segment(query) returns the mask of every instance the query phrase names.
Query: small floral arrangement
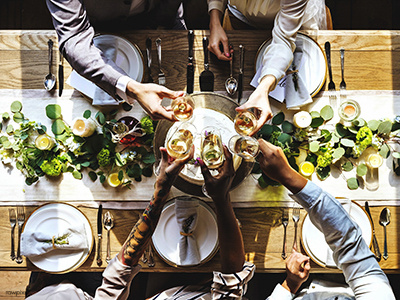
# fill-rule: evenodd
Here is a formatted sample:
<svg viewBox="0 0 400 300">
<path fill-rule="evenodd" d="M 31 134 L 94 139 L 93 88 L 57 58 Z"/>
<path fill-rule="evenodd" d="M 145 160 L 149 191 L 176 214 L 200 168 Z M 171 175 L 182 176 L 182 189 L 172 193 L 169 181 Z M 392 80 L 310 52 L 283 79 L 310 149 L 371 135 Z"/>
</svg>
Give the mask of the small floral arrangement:
<svg viewBox="0 0 400 300">
<path fill-rule="evenodd" d="M 145 132 L 139 136 L 131 137 L 129 143 L 123 145 L 119 144 L 112 139 L 111 125 L 117 122 L 114 118 L 118 110 L 112 111 L 106 115 L 100 111 L 92 118 L 90 109 L 83 113 L 83 119 L 91 119 L 97 128 L 90 135 L 84 137 L 74 134 L 72 128 L 63 120 L 60 106 L 56 104 L 46 105 L 46 116 L 52 120 L 51 130 L 55 138 L 48 135 L 46 127 L 38 122 L 29 120 L 23 116 L 21 102 L 15 100 L 11 105 L 11 114 L 6 112 L 0 115 L 2 119 L 0 126 L 0 159 L 3 164 L 15 164 L 16 168 L 24 174 L 26 184 L 31 185 L 37 181 L 43 176 L 57 177 L 63 173 L 71 173 L 75 179 L 83 179 L 84 169 L 93 182 L 98 179 L 102 184 L 110 174 L 116 172 L 123 185 L 129 187 L 133 179 L 137 181 L 142 181 L 142 175 L 148 177 L 152 176 L 152 166 L 155 161 L 152 145 L 154 134 L 155 123 L 147 116 L 138 123 Z M 45 137 L 46 142 L 51 141 L 46 148 L 41 148 L 37 141 L 38 136 Z M 11 115 L 15 125 L 10 123 Z"/>
<path fill-rule="evenodd" d="M 314 165 L 317 176 L 320 180 L 324 180 L 330 176 L 332 167 L 340 170 L 345 178 L 349 189 L 356 189 L 360 186 L 360 182 L 367 173 L 368 169 L 365 163 L 360 162 L 359 158 L 367 148 L 373 147 L 383 158 L 393 157 L 393 170 L 396 175 L 400 175 L 400 153 L 395 146 L 400 140 L 400 115 L 393 120 L 385 119 L 367 121 L 361 118 L 354 120 L 348 127 L 341 123 L 333 124 L 325 124 L 333 118 L 334 112 L 331 106 L 327 105 L 319 111 L 311 111 L 312 122 L 309 127 L 303 128 L 298 128 L 286 120 L 283 112 L 279 112 L 272 118 L 272 122 L 263 126 L 258 133 L 258 136 L 283 149 L 289 163 L 296 171 L 300 170 L 296 159 L 303 150 L 306 156 L 305 160 L 310 162 Z M 272 185 L 280 185 L 263 174 L 258 180 L 262 188 Z M 356 177 L 346 178 L 342 173 L 352 171 L 356 167 Z M 261 174 L 262 172 L 258 164 L 254 165 L 253 173 Z"/>
</svg>

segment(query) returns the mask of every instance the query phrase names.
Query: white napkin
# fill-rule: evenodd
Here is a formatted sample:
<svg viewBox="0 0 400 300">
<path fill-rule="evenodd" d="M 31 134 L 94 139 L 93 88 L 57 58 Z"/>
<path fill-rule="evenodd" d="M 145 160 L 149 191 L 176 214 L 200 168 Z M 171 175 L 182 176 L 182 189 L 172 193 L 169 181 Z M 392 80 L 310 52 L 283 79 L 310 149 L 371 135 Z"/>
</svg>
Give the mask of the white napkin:
<svg viewBox="0 0 400 300">
<path fill-rule="evenodd" d="M 333 258 L 333 252 L 328 245 L 327 250 L 326 262 L 325 263 L 327 267 L 337 267 L 337 266 Z M 351 211 L 351 200 L 348 198 L 340 198 L 339 201 L 348 214 L 350 215 Z"/>
<path fill-rule="evenodd" d="M 28 229 L 23 232 L 21 236 L 21 254 L 27 257 L 32 257 L 44 254 L 54 250 L 61 249 L 75 250 L 86 249 L 88 248 L 88 240 L 84 226 L 81 224 L 75 226 L 64 229 L 62 232 L 58 232 L 52 231 L 52 228 L 49 228 L 47 232 L 43 232 L 33 231 Z M 56 239 L 63 236 L 67 236 L 64 240 L 69 242 L 66 244 L 61 244 L 55 243 L 53 248 L 52 238 Z"/>
<path fill-rule="evenodd" d="M 181 197 L 175 200 L 175 213 L 177 222 L 180 229 L 180 239 L 178 245 L 178 265 L 194 265 L 199 264 L 201 260 L 198 246 L 196 238 L 193 233 L 197 225 L 198 217 L 198 209 L 199 205 L 198 200 L 194 199 L 190 197 Z"/>
</svg>

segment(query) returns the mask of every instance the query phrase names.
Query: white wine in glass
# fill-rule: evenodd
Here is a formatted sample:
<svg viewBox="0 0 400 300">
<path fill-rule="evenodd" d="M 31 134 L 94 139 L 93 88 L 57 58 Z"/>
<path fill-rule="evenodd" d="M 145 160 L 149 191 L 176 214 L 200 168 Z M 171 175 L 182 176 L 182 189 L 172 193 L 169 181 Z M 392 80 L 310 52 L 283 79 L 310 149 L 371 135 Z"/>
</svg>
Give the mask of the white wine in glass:
<svg viewBox="0 0 400 300">
<path fill-rule="evenodd" d="M 202 133 L 201 148 L 201 155 L 202 159 L 206 165 L 210 169 L 215 169 L 221 166 L 225 160 L 225 156 L 223 150 L 222 142 L 219 130 L 215 128 L 209 127 L 204 128 Z"/>
<path fill-rule="evenodd" d="M 194 107 L 194 102 L 191 96 L 189 95 L 184 95 L 186 96 L 176 98 L 172 101 L 171 106 L 173 110 L 174 115 L 176 119 L 183 122 L 189 120 L 193 115 Z"/>
<path fill-rule="evenodd" d="M 257 120 L 256 116 L 251 112 L 249 111 L 244 111 L 237 114 L 234 121 L 234 124 L 236 132 L 241 135 L 247 135 L 251 134 L 256 126 Z"/>
<path fill-rule="evenodd" d="M 249 160 L 253 159 L 258 155 L 259 151 L 259 145 L 258 141 L 254 138 L 249 136 L 245 136 L 235 135 L 229 140 L 228 147 L 231 152 L 245 159 Z"/>
<path fill-rule="evenodd" d="M 166 149 L 169 155 L 174 158 L 177 159 L 183 158 L 187 156 L 193 143 L 194 135 L 196 133 L 196 129 L 193 125 L 186 123 L 182 123 L 174 132 L 167 137 Z"/>
</svg>

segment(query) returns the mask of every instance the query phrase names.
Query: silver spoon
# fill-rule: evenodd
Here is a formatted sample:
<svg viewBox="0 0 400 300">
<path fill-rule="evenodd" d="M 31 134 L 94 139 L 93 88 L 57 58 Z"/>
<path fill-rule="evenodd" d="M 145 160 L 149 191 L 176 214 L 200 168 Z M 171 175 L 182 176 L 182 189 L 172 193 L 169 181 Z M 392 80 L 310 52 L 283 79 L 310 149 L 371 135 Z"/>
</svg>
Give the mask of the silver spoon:
<svg viewBox="0 0 400 300">
<path fill-rule="evenodd" d="M 390 222 L 390 211 L 389 209 L 385 207 L 381 212 L 379 222 L 384 228 L 384 250 L 383 257 L 386 261 L 388 258 L 387 239 L 387 234 L 386 227 Z"/>
<path fill-rule="evenodd" d="M 110 233 L 111 227 L 112 229 L 114 225 L 113 218 L 112 214 L 108 211 L 104 214 L 103 221 L 104 227 L 107 231 L 107 250 L 106 259 L 107 263 L 109 263 L 111 259 L 110 239 Z"/>
<path fill-rule="evenodd" d="M 232 59 L 230 61 L 230 77 L 226 80 L 225 85 L 226 90 L 228 94 L 232 96 L 236 91 L 237 89 L 238 84 L 236 79 L 233 76 L 233 51 L 230 51 L 234 48 L 233 47 L 230 43 L 229 48 L 230 54 Z"/>
<path fill-rule="evenodd" d="M 48 45 L 48 49 L 49 67 L 49 74 L 47 74 L 44 80 L 44 86 L 47 91 L 49 91 L 53 89 L 55 85 L 56 81 L 56 79 L 55 75 L 51 73 L 52 61 L 52 55 L 53 41 L 50 39 L 49 38 Z"/>
</svg>

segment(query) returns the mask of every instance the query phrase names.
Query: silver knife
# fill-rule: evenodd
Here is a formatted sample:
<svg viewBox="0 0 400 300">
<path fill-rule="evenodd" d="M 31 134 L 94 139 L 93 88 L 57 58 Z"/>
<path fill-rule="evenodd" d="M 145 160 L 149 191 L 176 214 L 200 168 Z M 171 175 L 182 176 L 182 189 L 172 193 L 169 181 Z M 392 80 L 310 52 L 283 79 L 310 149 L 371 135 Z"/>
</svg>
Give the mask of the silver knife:
<svg viewBox="0 0 400 300">
<path fill-rule="evenodd" d="M 375 233 L 374 225 L 369 208 L 368 202 L 366 200 L 365 205 L 365 209 L 369 216 L 371 221 L 373 237 L 373 246 L 376 260 L 379 262 L 381 259 L 381 255 Z"/>
<path fill-rule="evenodd" d="M 152 59 L 151 54 L 152 46 L 152 42 L 150 37 L 149 36 L 146 40 L 146 45 L 147 63 L 147 68 L 148 72 L 147 81 L 149 83 L 153 83 L 153 80 L 151 74 L 151 67 Z"/>
<path fill-rule="evenodd" d="M 157 38 L 155 42 L 156 44 L 157 54 L 159 70 L 158 79 L 158 84 L 161 85 L 165 85 L 166 83 L 166 78 L 164 73 L 161 68 L 161 38 Z"/>
<path fill-rule="evenodd" d="M 98 239 L 97 252 L 97 264 L 99 267 L 102 263 L 101 250 L 102 232 L 102 205 L 100 204 L 98 209 L 97 222 Z"/>
</svg>

